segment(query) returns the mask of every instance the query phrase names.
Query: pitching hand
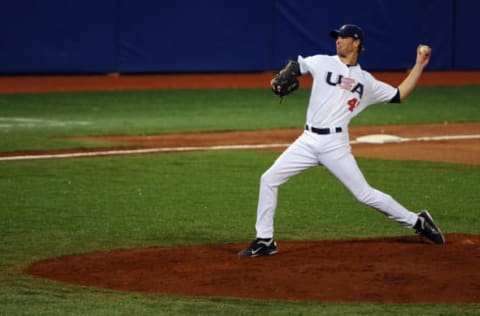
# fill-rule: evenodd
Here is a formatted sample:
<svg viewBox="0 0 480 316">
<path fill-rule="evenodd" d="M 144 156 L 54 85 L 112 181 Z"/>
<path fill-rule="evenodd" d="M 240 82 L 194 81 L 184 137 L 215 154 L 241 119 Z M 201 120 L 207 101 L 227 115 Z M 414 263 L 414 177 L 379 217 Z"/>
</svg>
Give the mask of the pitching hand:
<svg viewBox="0 0 480 316">
<path fill-rule="evenodd" d="M 432 49 L 427 45 L 420 44 L 417 48 L 417 52 L 416 63 L 422 67 L 423 68 L 428 64 L 430 59 Z"/>
</svg>

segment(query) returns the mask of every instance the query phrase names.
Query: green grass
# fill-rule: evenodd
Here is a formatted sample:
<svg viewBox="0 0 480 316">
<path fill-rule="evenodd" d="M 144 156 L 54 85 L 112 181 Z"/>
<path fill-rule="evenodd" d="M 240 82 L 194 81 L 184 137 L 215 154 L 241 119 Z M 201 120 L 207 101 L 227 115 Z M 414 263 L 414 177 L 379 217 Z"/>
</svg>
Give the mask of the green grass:
<svg viewBox="0 0 480 316">
<path fill-rule="evenodd" d="M 109 135 L 150 134 L 195 131 L 218 131 L 260 129 L 289 126 L 296 127 L 305 119 L 299 100 L 306 98 L 306 92 L 300 92 L 295 104 L 279 104 L 278 99 L 265 90 L 166 90 L 162 91 L 103 92 L 54 94 L 28 94 L 0 96 L 0 118 L 13 118 L 17 117 L 59 121 L 66 121 L 69 125 L 61 126 L 49 126 L 40 122 L 36 127 L 24 127 L 17 123 L 13 128 L 0 130 L 6 137 L 0 138 L 0 148 L 8 150 L 75 147 L 80 145 L 64 139 L 69 136 L 94 135 Z M 83 122 L 88 124 L 78 125 Z"/>
<path fill-rule="evenodd" d="M 158 91 L 104 92 L 43 94 L 0 95 L 0 150 L 5 151 L 52 148 L 70 148 L 82 146 L 91 147 L 99 144 L 73 142 L 66 139 L 71 136 L 151 134 L 196 131 L 221 131 L 281 128 L 298 128 L 304 124 L 309 90 L 300 90 L 293 95 L 285 98 L 282 103 L 267 90 L 163 90 Z M 447 88 L 419 88 L 404 104 L 398 105 L 389 104 L 372 106 L 353 120 L 352 125 L 391 124 L 412 124 L 421 123 L 478 121 L 480 117 L 479 97 L 480 93 L 480 86 Z M 32 122 L 17 122 L 17 118 L 41 120 Z"/>
<path fill-rule="evenodd" d="M 198 298 L 118 292 L 70 285 L 32 278 L 20 274 L 23 268 L 38 260 L 70 254 L 124 248 L 249 242 L 253 236 L 259 177 L 279 154 L 273 152 L 228 151 L 56 160 L 0 162 L 0 193 L 2 204 L 0 215 L 0 315 L 41 314 L 66 315 L 130 315 L 134 314 L 195 315 L 229 314 L 240 315 L 476 315 L 480 304 L 390 304 L 263 301 L 227 298 Z M 267 92 L 256 90 L 202 91 L 165 91 L 16 95 L 0 96 L 0 117 L 34 118 L 59 121 L 90 121 L 88 125 L 16 126 L 1 129 L 0 147 L 2 151 L 38 148 L 66 148 L 80 145 L 64 139 L 71 135 L 146 134 L 203 130 L 256 129 L 298 127 L 303 124 L 307 91 L 285 99 L 281 104 Z M 324 169 L 316 168 L 303 173 L 281 187 L 276 222 L 276 237 L 280 240 L 291 240 L 403 235 L 412 233 L 378 213 L 360 204 Z M 371 185 L 390 194 L 410 209 L 430 209 L 445 232 L 480 233 L 478 183 L 480 167 L 453 164 L 359 159 L 359 164 Z M 354 120 L 354 124 L 373 124 L 480 121 L 478 85 L 464 88 L 419 88 L 404 105 L 384 105 L 373 107 Z"/>
<path fill-rule="evenodd" d="M 104 158 L 13 162 L 0 164 L 0 186 L 5 207 L 0 216 L 0 225 L 3 243 L 2 253 L 13 253 L 17 245 L 28 245 L 37 249 L 38 255 L 49 257 L 70 253 L 126 247 L 205 244 L 246 241 L 252 237 L 256 205 L 258 181 L 260 175 L 276 157 L 277 153 L 234 152 L 192 153 Z M 368 208 L 358 204 L 342 185 L 322 167 L 304 172 L 281 187 L 277 221 L 277 239 L 309 239 L 402 234 L 407 232 L 401 227 Z M 392 193 L 409 208 L 416 209 L 424 207 L 433 210 L 444 231 L 477 232 L 480 222 L 474 215 L 480 200 L 475 190 L 478 168 L 469 166 L 407 162 L 360 160 L 362 169 L 372 185 Z M 463 196 L 462 208 L 458 211 L 458 199 L 441 199 L 441 196 Z M 28 250 L 18 260 L 28 260 L 34 249 Z M 2 262 L 1 265 L 11 265 L 17 262 Z M 56 247 L 51 247 L 51 240 L 56 240 Z M 456 183 L 452 189 L 450 183 Z"/>
<path fill-rule="evenodd" d="M 140 295 L 84 288 L 33 279 L 17 275 L 22 268 L 35 261 L 69 254 L 123 248 L 248 242 L 252 237 L 259 175 L 275 159 L 277 152 L 241 152 L 191 153 L 103 158 L 13 162 L 0 164 L 0 187 L 6 207 L 0 215 L 1 251 L 0 279 L 2 286 L 0 301 L 6 314 L 41 311 L 62 313 L 67 311 L 92 314 L 156 313 L 160 311 L 190 315 L 216 313 L 235 313 L 239 310 L 249 313 L 320 314 L 329 315 L 337 313 L 402 313 L 419 310 L 432 314 L 459 310 L 460 306 L 440 305 L 434 306 L 404 305 L 296 303 L 223 299 L 195 299 L 157 295 Z M 277 214 L 277 239 L 311 239 L 401 235 L 411 233 L 397 224 L 387 220 L 380 214 L 357 203 L 343 187 L 325 170 L 319 168 L 310 170 L 296 177 L 281 188 L 279 208 Z M 368 160 L 361 159 L 360 165 L 371 184 L 390 193 L 410 208 L 430 208 L 445 232 L 478 233 L 480 225 L 476 208 L 480 202 L 476 190 L 479 172 L 477 167 L 433 163 Z M 462 196 L 462 204 L 455 198 L 445 200 L 445 196 Z M 474 306 L 463 306 L 462 312 L 474 311 Z"/>
<path fill-rule="evenodd" d="M 3 303 L 2 296 L 7 297 L 6 304 L 2 304 L 2 314 L 7 315 L 159 315 L 321 315 L 329 316 L 334 315 L 434 315 L 478 315 L 478 305 L 442 304 L 407 304 L 403 305 L 393 304 L 338 303 L 330 304 L 318 302 L 300 302 L 241 300 L 225 298 L 185 298 L 174 296 L 146 295 L 142 294 L 116 292 L 62 285 L 39 281 L 35 281 L 32 287 L 32 280 L 24 278 L 17 278 L 15 286 L 19 289 L 19 293 L 10 298 L 0 292 L 0 302 Z"/>
</svg>

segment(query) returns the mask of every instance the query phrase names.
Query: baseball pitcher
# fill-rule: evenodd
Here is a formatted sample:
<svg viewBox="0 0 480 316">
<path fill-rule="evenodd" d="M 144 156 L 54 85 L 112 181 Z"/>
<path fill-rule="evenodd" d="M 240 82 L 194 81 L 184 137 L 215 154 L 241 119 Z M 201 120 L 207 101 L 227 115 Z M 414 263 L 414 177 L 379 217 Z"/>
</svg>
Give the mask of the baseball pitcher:
<svg viewBox="0 0 480 316">
<path fill-rule="evenodd" d="M 400 103 L 412 92 L 430 59 L 431 49 L 425 45 L 418 45 L 415 64 L 400 86 L 395 87 L 377 80 L 368 72 L 362 69 L 358 62 L 359 55 L 364 51 L 364 34 L 361 28 L 355 25 L 347 24 L 336 30 L 332 30 L 330 34 L 336 41 L 336 55 L 317 55 L 306 57 L 298 56 L 297 61 L 290 61 L 271 82 L 272 91 L 282 97 L 291 93 L 299 87 L 298 77 L 308 73 L 314 78 L 306 116 L 306 122 L 304 132 L 283 152 L 269 169 L 261 176 L 256 223 L 256 238 L 248 248 L 238 254 L 242 257 L 252 257 L 277 254 L 277 246 L 274 236 L 274 217 L 277 204 L 278 187 L 303 170 L 321 165 L 328 169 L 355 197 L 358 201 L 372 207 L 406 227 L 413 229 L 419 234 L 434 243 L 442 245 L 445 241 L 444 236 L 427 211 L 422 211 L 417 214 L 407 209 L 389 195 L 373 188 L 367 183 L 352 154 L 349 142 L 348 127 L 349 121 L 370 105 L 380 103 Z"/>
</svg>

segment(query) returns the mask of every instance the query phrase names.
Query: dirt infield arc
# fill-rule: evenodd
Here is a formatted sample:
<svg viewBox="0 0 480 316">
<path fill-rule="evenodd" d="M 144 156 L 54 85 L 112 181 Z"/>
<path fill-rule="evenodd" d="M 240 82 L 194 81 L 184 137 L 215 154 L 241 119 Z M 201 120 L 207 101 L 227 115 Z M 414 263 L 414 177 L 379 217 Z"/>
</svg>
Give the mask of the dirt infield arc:
<svg viewBox="0 0 480 316">
<path fill-rule="evenodd" d="M 85 141 L 98 142 L 112 142 L 123 145 L 122 147 L 108 148 L 44 151 L 29 151 L 0 153 L 0 160 L 14 160 L 102 156 L 116 154 L 132 154 L 186 151 L 190 150 L 237 149 L 241 146 L 246 149 L 268 148 L 270 150 L 281 150 L 302 133 L 302 129 L 283 129 L 281 130 L 249 131 L 172 134 L 141 136 L 116 136 L 82 137 L 75 138 Z M 362 126 L 349 128 L 350 139 L 354 140 L 358 137 L 375 134 L 380 135 L 396 135 L 408 140 L 394 143 L 378 144 L 356 143 L 351 147 L 356 157 L 404 160 L 413 160 L 434 161 L 474 165 L 480 165 L 480 123 L 442 123 L 405 126 L 401 125 L 375 126 Z"/>
<path fill-rule="evenodd" d="M 356 144 L 351 148 L 357 157 L 403 160 L 413 160 L 434 161 L 475 165 L 480 165 L 480 123 L 442 123 L 444 124 L 399 125 L 350 127 L 349 136 L 353 140 L 361 136 L 376 134 L 381 135 L 396 135 L 418 141 L 381 144 L 372 144 L 364 143 Z M 246 131 L 215 133 L 198 133 L 163 135 L 135 136 L 106 136 L 81 138 L 82 140 L 119 143 L 128 144 L 137 148 L 169 148 L 173 150 L 178 147 L 197 147 L 239 145 L 280 144 L 288 144 L 294 141 L 303 131 L 298 129 L 288 129 L 284 130 Z M 446 138 L 438 141 L 427 140 L 441 136 Z M 465 136 L 467 139 L 455 139 L 456 136 Z M 276 150 L 285 148 L 280 146 Z"/>
</svg>

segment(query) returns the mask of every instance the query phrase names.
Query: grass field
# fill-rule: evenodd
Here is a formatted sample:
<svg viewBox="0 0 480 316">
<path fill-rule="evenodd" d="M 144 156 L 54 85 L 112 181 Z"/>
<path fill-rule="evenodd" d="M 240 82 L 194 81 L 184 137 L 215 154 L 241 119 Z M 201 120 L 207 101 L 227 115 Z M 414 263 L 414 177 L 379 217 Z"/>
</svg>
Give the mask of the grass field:
<svg viewBox="0 0 480 316">
<path fill-rule="evenodd" d="M 21 274 L 23 268 L 38 260 L 70 254 L 125 248 L 232 243 L 248 243 L 254 236 L 254 223 L 259 175 L 279 156 L 276 152 L 226 151 L 35 161 L 0 162 L 0 192 L 2 203 L 0 217 L 0 315 L 46 314 L 59 315 L 130 315 L 134 314 L 169 315 L 391 315 L 479 315 L 480 304 L 394 304 L 261 301 L 229 298 L 196 298 L 167 295 L 146 295 L 88 288 L 32 278 Z M 157 91 L 0 95 L 0 151 L 10 151 L 86 147 L 99 145 L 68 140 L 70 136 L 93 135 L 154 134 L 175 132 L 241 130 L 298 127 L 303 125 L 308 91 L 302 90 L 280 103 L 267 90 L 170 90 Z M 391 194 L 411 209 L 426 208 L 431 210 L 444 232 L 480 233 L 480 221 L 478 217 L 480 167 L 455 164 L 359 159 L 360 166 L 371 184 Z M 355 201 L 341 185 L 321 168 L 307 171 L 282 186 L 276 220 L 277 239 L 293 240 L 402 235 L 409 232 Z M 381 105 L 373 107 L 354 120 L 353 125 L 480 121 L 480 85 L 460 88 L 418 88 L 404 105 Z"/>
</svg>

